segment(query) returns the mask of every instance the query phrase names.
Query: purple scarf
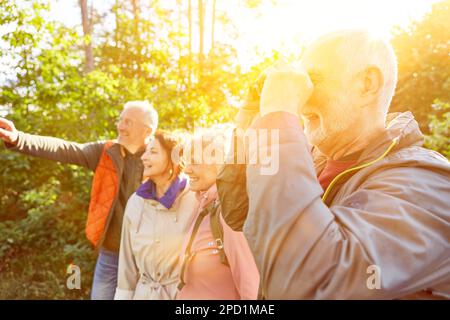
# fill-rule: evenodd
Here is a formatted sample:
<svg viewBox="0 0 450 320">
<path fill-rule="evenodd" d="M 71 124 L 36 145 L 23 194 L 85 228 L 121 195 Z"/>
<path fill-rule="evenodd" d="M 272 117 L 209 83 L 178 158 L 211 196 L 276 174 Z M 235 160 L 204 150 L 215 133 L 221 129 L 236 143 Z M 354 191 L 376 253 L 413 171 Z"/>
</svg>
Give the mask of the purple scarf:
<svg viewBox="0 0 450 320">
<path fill-rule="evenodd" d="M 178 194 L 183 191 L 186 186 L 187 182 L 187 178 L 178 176 L 172 183 L 171 185 L 164 195 L 160 198 L 157 197 L 156 190 L 156 186 L 154 182 L 149 179 L 149 180 L 144 183 L 137 189 L 136 194 L 141 197 L 145 199 L 151 199 L 157 201 L 161 204 L 168 209 L 170 209 L 175 201 Z"/>
</svg>

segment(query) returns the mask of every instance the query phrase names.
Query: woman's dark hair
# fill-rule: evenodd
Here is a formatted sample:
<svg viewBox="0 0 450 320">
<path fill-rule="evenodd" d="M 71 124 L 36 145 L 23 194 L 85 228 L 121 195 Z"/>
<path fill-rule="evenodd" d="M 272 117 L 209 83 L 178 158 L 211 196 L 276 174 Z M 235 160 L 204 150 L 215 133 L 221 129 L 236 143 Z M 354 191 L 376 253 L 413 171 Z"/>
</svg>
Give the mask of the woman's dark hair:
<svg viewBox="0 0 450 320">
<path fill-rule="evenodd" d="M 158 140 L 161 146 L 166 152 L 168 154 L 169 160 L 168 167 L 172 168 L 169 180 L 178 175 L 184 170 L 185 166 L 182 155 L 183 150 L 182 145 L 182 141 L 181 137 L 166 131 L 158 130 L 155 134 L 155 139 Z M 172 152 L 175 148 L 178 153 L 179 159 L 175 164 L 172 158 Z"/>
</svg>

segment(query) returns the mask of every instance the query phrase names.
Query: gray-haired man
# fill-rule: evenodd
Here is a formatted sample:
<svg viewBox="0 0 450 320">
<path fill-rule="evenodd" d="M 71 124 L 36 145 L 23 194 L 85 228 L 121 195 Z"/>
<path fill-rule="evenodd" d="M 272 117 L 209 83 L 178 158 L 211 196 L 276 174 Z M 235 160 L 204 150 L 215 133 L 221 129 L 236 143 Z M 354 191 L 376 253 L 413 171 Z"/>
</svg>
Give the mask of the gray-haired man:
<svg viewBox="0 0 450 320">
<path fill-rule="evenodd" d="M 118 257 L 122 222 L 125 206 L 129 197 L 138 187 L 142 181 L 143 166 L 140 158 L 144 151 L 146 143 L 158 127 L 158 114 L 147 101 L 131 101 L 126 103 L 117 122 L 118 135 L 116 140 L 91 142 L 82 144 L 55 138 L 28 134 L 16 130 L 13 123 L 0 117 L 0 137 L 8 149 L 30 155 L 89 168 L 95 172 L 92 185 L 90 205 L 86 228 L 86 236 L 99 251 L 94 276 L 91 298 L 95 300 L 112 300 L 115 292 L 117 280 Z"/>
</svg>

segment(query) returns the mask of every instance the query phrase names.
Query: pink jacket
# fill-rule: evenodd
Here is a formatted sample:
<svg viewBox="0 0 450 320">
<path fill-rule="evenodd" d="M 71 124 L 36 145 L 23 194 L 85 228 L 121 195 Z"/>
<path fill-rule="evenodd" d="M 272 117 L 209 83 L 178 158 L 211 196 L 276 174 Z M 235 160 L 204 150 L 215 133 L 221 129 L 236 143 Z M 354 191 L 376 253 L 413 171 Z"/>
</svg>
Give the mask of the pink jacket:
<svg viewBox="0 0 450 320">
<path fill-rule="evenodd" d="M 184 275 L 185 286 L 179 291 L 176 298 L 179 300 L 192 300 L 205 299 L 218 300 L 257 299 L 259 283 L 259 274 L 253 257 L 243 232 L 237 232 L 232 230 L 221 217 L 223 232 L 224 249 L 229 265 L 229 267 L 221 263 L 219 253 L 210 228 L 210 216 L 208 215 L 202 220 L 193 243 L 191 250 L 196 255 L 187 263 Z M 192 224 L 184 243 L 182 250 L 183 257 L 192 232 L 195 221 L 200 213 L 208 204 L 217 199 L 217 190 L 215 184 L 208 191 L 201 193 L 197 193 L 198 203 Z"/>
</svg>

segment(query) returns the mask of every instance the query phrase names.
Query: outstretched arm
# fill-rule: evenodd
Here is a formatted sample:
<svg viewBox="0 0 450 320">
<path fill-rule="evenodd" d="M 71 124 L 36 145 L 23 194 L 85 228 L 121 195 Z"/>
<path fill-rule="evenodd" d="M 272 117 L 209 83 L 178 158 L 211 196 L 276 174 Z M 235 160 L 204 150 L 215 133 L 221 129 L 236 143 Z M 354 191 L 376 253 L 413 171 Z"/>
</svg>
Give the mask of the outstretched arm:
<svg viewBox="0 0 450 320">
<path fill-rule="evenodd" d="M 5 143 L 7 149 L 19 152 L 25 154 L 55 161 L 83 166 L 92 170 L 96 169 L 99 160 L 104 146 L 104 142 L 95 142 L 80 144 L 81 143 L 72 142 L 57 138 L 29 134 L 18 131 L 12 122 L 0 117 L 0 137 Z"/>
</svg>

